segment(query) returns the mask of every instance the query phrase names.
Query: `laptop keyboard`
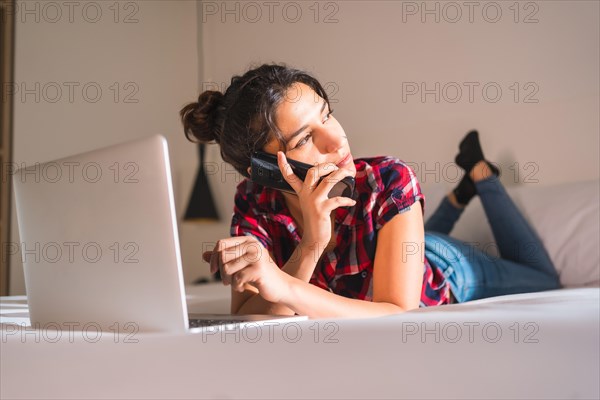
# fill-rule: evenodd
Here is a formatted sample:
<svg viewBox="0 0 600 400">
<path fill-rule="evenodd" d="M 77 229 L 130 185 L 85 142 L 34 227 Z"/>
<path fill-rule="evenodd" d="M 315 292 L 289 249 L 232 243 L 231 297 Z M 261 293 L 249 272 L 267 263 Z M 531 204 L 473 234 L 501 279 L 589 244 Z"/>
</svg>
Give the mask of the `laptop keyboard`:
<svg viewBox="0 0 600 400">
<path fill-rule="evenodd" d="M 226 319 L 228 320 L 220 319 L 189 319 L 189 327 L 191 328 L 206 327 L 210 326 L 227 325 L 238 324 L 243 322 L 247 322 L 247 320 L 238 319 L 240 320 L 232 319 Z"/>
</svg>

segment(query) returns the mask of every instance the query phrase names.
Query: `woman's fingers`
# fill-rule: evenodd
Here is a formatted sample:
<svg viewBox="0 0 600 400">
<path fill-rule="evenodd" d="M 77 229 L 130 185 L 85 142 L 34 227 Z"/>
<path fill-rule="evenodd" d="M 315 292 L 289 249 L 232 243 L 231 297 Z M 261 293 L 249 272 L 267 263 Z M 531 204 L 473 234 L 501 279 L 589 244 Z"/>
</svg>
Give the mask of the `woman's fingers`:
<svg viewBox="0 0 600 400">
<path fill-rule="evenodd" d="M 306 175 L 304 186 L 314 190 L 321 185 L 319 182 L 322 177 L 326 177 L 322 180 L 327 180 L 331 174 L 339 171 L 339 167 L 332 163 L 323 163 L 315 166 L 309 169 Z"/>
<path fill-rule="evenodd" d="M 253 236 L 240 236 L 238 237 L 232 237 L 219 240 L 214 248 L 220 255 L 222 263 L 226 263 L 239 257 L 246 252 L 250 252 L 254 253 L 258 252 L 262 252 L 263 247 Z"/>
<path fill-rule="evenodd" d="M 328 212 L 330 212 L 340 207 L 344 207 L 345 206 L 350 207 L 355 205 L 356 201 L 347 197 L 338 196 L 327 200 L 324 202 L 323 209 Z"/>
<path fill-rule="evenodd" d="M 266 250 L 255 238 L 248 236 L 243 236 L 239 237 L 234 237 L 223 239 L 218 241 L 213 251 L 203 252 L 203 259 L 210 263 L 210 272 L 213 274 L 220 270 L 223 283 L 227 284 L 231 283 L 231 276 L 248 265 L 257 262 L 263 257 L 268 256 Z"/>
<path fill-rule="evenodd" d="M 221 268 L 222 273 L 222 277 L 226 277 L 229 282 L 233 284 L 231 281 L 232 277 L 244 270 L 248 268 L 245 267 L 253 263 L 249 260 L 254 256 L 251 255 L 247 257 L 248 254 L 243 254 L 238 258 L 234 259 L 223 264 Z"/>
<path fill-rule="evenodd" d="M 243 269 L 233 274 L 231 282 L 232 287 L 235 291 L 242 292 L 244 291 L 244 285 L 247 283 L 252 283 L 253 281 L 254 271 L 247 269 Z"/>
<path fill-rule="evenodd" d="M 346 177 L 350 177 L 353 176 L 352 171 L 345 169 L 339 169 L 339 167 L 336 171 L 325 177 L 321 183 L 318 186 L 314 192 L 319 195 L 323 195 L 327 196 L 333 187 L 339 182 Z"/>
<path fill-rule="evenodd" d="M 242 293 L 246 284 L 257 289 L 260 294 L 265 300 L 276 303 L 281 301 L 282 296 L 290 290 L 286 280 L 287 274 L 279 269 L 268 252 L 256 238 L 251 236 L 225 238 L 218 241 L 213 251 L 203 253 L 203 259 L 209 259 L 212 271 L 220 270 L 223 283 L 227 285 L 232 285 L 232 289 Z"/>
<path fill-rule="evenodd" d="M 282 174 L 284 178 L 290 185 L 295 192 L 298 193 L 302 190 L 303 184 L 302 180 L 296 175 L 294 173 L 291 166 L 287 161 L 287 159 L 285 155 L 282 151 L 278 151 L 277 154 L 278 165 Z"/>
<path fill-rule="evenodd" d="M 307 171 L 305 179 L 303 181 L 294 173 L 292 168 L 288 162 L 284 153 L 280 151 L 277 153 L 278 163 L 281 171 L 285 179 L 290 185 L 296 193 L 300 193 L 300 191 L 305 190 L 311 192 L 319 186 L 319 182 L 322 177 L 332 174 L 334 172 L 339 170 L 339 167 L 332 163 L 324 163 L 316 165 Z"/>
</svg>

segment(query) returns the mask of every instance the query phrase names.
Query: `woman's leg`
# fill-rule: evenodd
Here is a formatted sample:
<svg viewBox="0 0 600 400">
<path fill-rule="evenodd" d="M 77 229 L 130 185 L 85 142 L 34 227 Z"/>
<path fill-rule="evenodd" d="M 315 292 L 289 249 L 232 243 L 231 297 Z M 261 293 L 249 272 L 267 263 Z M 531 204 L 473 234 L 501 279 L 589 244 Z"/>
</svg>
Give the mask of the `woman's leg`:
<svg viewBox="0 0 600 400">
<path fill-rule="evenodd" d="M 541 269 L 531 268 L 513 261 L 499 258 L 487 254 L 459 240 L 440 233 L 429 232 L 425 233 L 425 254 L 430 263 L 441 271 L 446 278 L 457 301 L 462 302 L 495 296 L 511 294 L 533 292 L 556 289 L 560 288 L 558 278 Z"/>
<path fill-rule="evenodd" d="M 476 188 L 470 176 L 466 173 L 459 183 L 457 187 L 446 196 L 444 198 L 434 213 L 425 224 L 425 230 L 447 234 L 449 234 L 466 206 L 476 194 Z"/>
<path fill-rule="evenodd" d="M 526 268 L 532 269 L 543 273 L 558 281 L 558 275 L 541 241 L 513 203 L 498 179 L 499 171 L 496 167 L 486 161 L 481 148 L 477 131 L 470 131 L 459 145 L 460 152 L 455 159 L 456 163 L 463 168 L 474 183 L 476 191 L 480 198 L 500 252 L 501 257 L 522 265 Z"/>
<path fill-rule="evenodd" d="M 548 254 L 543 244 L 504 189 L 497 176 L 493 175 L 481 180 L 474 179 L 477 190 L 495 239 L 501 258 L 521 264 L 526 268 L 538 270 L 558 280 L 558 275 Z"/>
<path fill-rule="evenodd" d="M 440 203 L 437 209 L 430 217 L 425 224 L 425 231 L 439 232 L 440 233 L 449 234 L 453 228 L 463 211 L 463 208 L 459 208 L 452 204 L 448 196 L 445 196 Z"/>
<path fill-rule="evenodd" d="M 433 226 L 445 228 L 436 232 L 425 232 L 425 253 L 428 260 L 444 274 L 457 301 L 461 302 L 499 295 L 556 289 L 560 287 L 558 275 L 542 243 L 509 197 L 498 179 L 499 171 L 485 160 L 480 146 L 477 131 L 472 131 L 459 143 L 460 152 L 454 160 L 466 171 L 480 198 L 500 252 L 501 258 L 489 255 L 457 239 L 451 238 L 447 234 L 460 214 L 445 207 L 440 212 L 436 211 Z"/>
</svg>

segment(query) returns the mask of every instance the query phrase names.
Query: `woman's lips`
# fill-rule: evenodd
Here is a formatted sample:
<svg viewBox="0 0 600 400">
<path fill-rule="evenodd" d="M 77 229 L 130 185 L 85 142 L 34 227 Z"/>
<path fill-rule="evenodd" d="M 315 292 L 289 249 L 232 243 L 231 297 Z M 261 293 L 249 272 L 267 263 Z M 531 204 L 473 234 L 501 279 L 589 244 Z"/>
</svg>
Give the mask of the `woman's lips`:
<svg viewBox="0 0 600 400">
<path fill-rule="evenodd" d="M 349 154 L 336 164 L 339 167 L 343 167 L 349 163 L 351 159 L 352 158 L 350 152 Z"/>
</svg>

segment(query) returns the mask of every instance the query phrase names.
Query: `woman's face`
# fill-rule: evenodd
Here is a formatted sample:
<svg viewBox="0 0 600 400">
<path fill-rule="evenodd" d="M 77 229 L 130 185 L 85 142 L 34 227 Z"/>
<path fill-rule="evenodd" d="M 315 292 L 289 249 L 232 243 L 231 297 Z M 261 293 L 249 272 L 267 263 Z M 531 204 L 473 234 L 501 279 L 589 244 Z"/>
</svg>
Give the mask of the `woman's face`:
<svg viewBox="0 0 600 400">
<path fill-rule="evenodd" d="M 278 141 L 274 138 L 262 149 L 269 153 L 275 154 L 280 150 L 284 151 L 286 157 L 312 165 L 331 162 L 342 168 L 348 169 L 355 174 L 356 170 L 346 135 L 342 127 L 332 114 L 326 102 L 310 87 L 302 83 L 296 83 L 288 90 L 285 100 L 278 107 L 275 114 L 276 123 L 280 130 L 286 144 L 285 149 L 281 149 Z"/>
</svg>

